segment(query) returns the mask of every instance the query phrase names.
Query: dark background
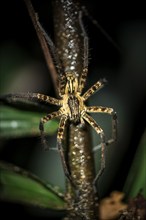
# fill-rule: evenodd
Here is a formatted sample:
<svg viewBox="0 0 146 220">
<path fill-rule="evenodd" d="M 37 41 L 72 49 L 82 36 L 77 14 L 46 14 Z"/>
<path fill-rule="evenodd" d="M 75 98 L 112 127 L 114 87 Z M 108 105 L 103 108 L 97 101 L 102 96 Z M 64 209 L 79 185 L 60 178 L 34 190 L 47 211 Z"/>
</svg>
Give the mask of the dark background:
<svg viewBox="0 0 146 220">
<path fill-rule="evenodd" d="M 140 140 L 145 128 L 146 122 L 145 109 L 146 96 L 146 20 L 144 3 L 141 1 L 128 3 L 123 1 L 114 3 L 103 3 L 91 0 L 92 1 L 82 1 L 92 15 L 120 47 L 120 51 L 116 49 L 110 41 L 96 28 L 88 18 L 84 18 L 85 27 L 89 37 L 90 49 L 90 57 L 89 72 L 87 84 L 87 88 L 104 76 L 110 84 L 98 95 L 96 94 L 91 100 L 90 105 L 100 105 L 113 107 L 117 111 L 118 117 L 118 125 L 119 135 L 118 142 L 107 149 L 107 155 L 106 170 L 99 184 L 99 189 L 101 189 L 101 197 L 108 195 L 113 190 L 122 190 Z M 2 94 L 19 91 L 25 91 L 40 92 L 54 96 L 54 90 L 36 34 L 24 3 L 22 0 L 6 1 L 1 2 L 1 19 L 0 52 L 1 63 L 0 78 L 0 90 Z M 51 162 L 47 165 L 49 158 L 49 153 L 46 154 L 40 150 L 40 138 L 35 138 L 15 139 L 1 142 L 1 146 L 0 159 L 10 162 L 29 170 L 49 181 L 47 174 L 49 167 L 55 166 Z M 51 1 L 43 0 L 45 1 L 33 1 L 34 6 L 39 15 L 41 23 L 53 40 L 53 23 L 52 16 Z M 16 206 L 8 203 L 0 204 L 6 218 L 10 211 L 12 215 L 19 217 L 23 214 L 23 216 L 35 216 L 36 209 L 32 212 L 20 205 Z M 59 170 L 56 178 L 51 176 L 51 181 L 57 185 L 63 186 L 65 180 L 58 180 L 57 177 L 64 174 Z M 93 144 L 96 145 L 96 135 L 93 133 Z M 50 141 L 55 142 L 56 137 L 50 137 Z M 29 74 L 25 72 L 25 65 L 29 70 Z M 44 219 L 47 214 L 43 213 Z M 102 190 L 100 184 L 103 185 Z M 7 211 L 3 210 L 7 207 Z"/>
</svg>

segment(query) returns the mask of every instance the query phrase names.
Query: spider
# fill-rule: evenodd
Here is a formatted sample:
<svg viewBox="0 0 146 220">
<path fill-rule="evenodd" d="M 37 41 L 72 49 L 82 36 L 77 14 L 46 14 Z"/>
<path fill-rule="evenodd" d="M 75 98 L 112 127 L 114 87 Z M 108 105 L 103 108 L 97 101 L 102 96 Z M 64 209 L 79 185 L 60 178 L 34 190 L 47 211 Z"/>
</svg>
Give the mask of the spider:
<svg viewBox="0 0 146 220">
<path fill-rule="evenodd" d="M 101 143 L 101 168 L 94 180 L 94 184 L 103 171 L 105 166 L 105 162 L 104 151 L 106 145 L 110 144 L 116 140 L 117 132 L 117 119 L 116 112 L 112 108 L 99 106 L 86 106 L 85 102 L 96 92 L 103 88 L 107 81 L 105 79 L 101 79 L 97 82 L 83 94 L 82 94 L 85 84 L 88 72 L 88 38 L 84 29 L 82 22 L 82 14 L 80 11 L 79 16 L 79 21 L 83 35 L 84 41 L 84 53 L 83 68 L 81 73 L 77 73 L 81 76 L 77 78 L 77 74 L 73 70 L 63 72 L 63 69 L 59 67 L 62 64 L 57 64 L 59 68 L 56 67 L 59 72 L 59 87 L 58 89 L 60 98 L 58 99 L 42 94 L 38 93 L 25 93 L 13 94 L 7 95 L 7 99 L 24 98 L 31 100 L 40 101 L 50 104 L 55 105 L 60 107 L 58 111 L 53 112 L 47 115 L 40 119 L 39 129 L 41 134 L 42 143 L 47 147 L 47 143 L 44 131 L 44 124 L 51 120 L 55 118 L 60 118 L 60 121 L 57 136 L 57 144 L 61 157 L 65 174 L 72 183 L 72 180 L 66 164 L 64 153 L 63 145 L 64 135 L 65 128 L 68 122 L 76 124 L 83 123 L 87 122 L 96 132 L 99 135 Z M 106 142 L 104 132 L 100 126 L 96 122 L 88 113 L 105 113 L 111 115 L 112 119 L 112 138 Z M 48 36 L 38 20 L 37 14 L 35 14 L 37 29 L 42 32 L 43 35 L 50 47 L 53 57 L 57 63 L 59 61 L 56 49 L 52 41 Z"/>
</svg>

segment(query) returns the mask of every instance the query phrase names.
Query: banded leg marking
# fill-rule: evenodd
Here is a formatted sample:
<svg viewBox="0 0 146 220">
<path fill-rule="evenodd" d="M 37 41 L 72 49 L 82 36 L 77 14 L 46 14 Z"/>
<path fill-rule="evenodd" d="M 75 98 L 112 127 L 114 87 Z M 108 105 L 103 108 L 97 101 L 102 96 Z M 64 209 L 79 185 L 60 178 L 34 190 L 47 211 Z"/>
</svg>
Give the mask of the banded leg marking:
<svg viewBox="0 0 146 220">
<path fill-rule="evenodd" d="M 37 93 L 39 94 L 36 94 L 37 98 L 42 101 L 47 102 L 54 105 L 61 106 L 62 104 L 61 100 L 45 95 L 41 94 Z"/>
<path fill-rule="evenodd" d="M 85 101 L 92 95 L 96 92 L 100 90 L 102 87 L 103 89 L 103 86 L 107 83 L 106 79 L 102 79 L 98 81 L 97 81 L 93 86 L 86 91 L 82 97 L 84 98 L 84 102 Z"/>
<path fill-rule="evenodd" d="M 16 102 L 20 99 L 21 101 L 21 99 L 32 101 L 38 101 L 42 102 L 41 101 L 46 103 L 47 101 L 50 105 L 51 104 L 55 105 L 60 106 L 62 105 L 61 100 L 56 99 L 49 96 L 37 93 L 28 93 L 30 92 L 26 93 L 12 94 L 5 95 L 0 98 L 3 100 L 7 100 L 7 101 L 15 103 Z"/>
<path fill-rule="evenodd" d="M 39 126 L 39 128 L 41 135 L 41 139 L 45 149 L 49 149 L 49 148 L 44 132 L 44 123 L 45 123 L 54 118 L 60 117 L 62 114 L 63 113 L 59 110 L 60 111 L 54 112 L 52 113 L 47 115 L 42 118 L 41 118 Z"/>
<path fill-rule="evenodd" d="M 98 134 L 99 134 L 101 141 L 101 165 L 100 169 L 96 175 L 93 181 L 93 185 L 95 185 L 96 182 L 102 174 L 105 168 L 105 144 L 106 146 L 105 140 L 105 136 L 103 131 L 93 118 L 87 114 L 84 114 L 83 116 L 84 120 L 86 120 L 93 128 L 97 133 Z"/>
<path fill-rule="evenodd" d="M 65 128 L 67 120 L 68 119 L 67 116 L 63 115 L 60 120 L 58 131 L 57 135 L 57 139 L 59 142 L 63 140 Z"/>
<path fill-rule="evenodd" d="M 84 68 L 81 74 L 81 77 L 80 78 L 78 92 L 80 92 L 81 93 L 85 85 L 88 72 L 88 68 Z"/>
<path fill-rule="evenodd" d="M 113 113 L 113 109 L 108 107 L 96 106 L 88 106 L 86 111 L 90 113 L 106 113 L 111 115 Z"/>
<path fill-rule="evenodd" d="M 58 90 L 59 92 L 59 96 L 62 97 L 64 95 L 65 91 L 66 80 L 66 76 L 62 74 L 60 75 L 59 76 L 59 81 L 58 86 L 59 86 Z"/>
<path fill-rule="evenodd" d="M 116 112 L 113 112 L 115 111 L 111 108 L 99 106 L 95 107 L 97 106 L 90 106 L 92 107 L 87 107 L 86 111 L 90 113 L 105 113 L 111 115 L 112 121 L 112 135 L 111 140 L 110 138 L 107 142 L 106 140 L 106 145 L 109 145 L 117 140 L 117 116 Z M 98 149 L 99 149 L 99 145 L 97 146 L 92 150 L 95 151 Z"/>
<path fill-rule="evenodd" d="M 60 120 L 59 128 L 58 129 L 57 140 L 57 144 L 58 148 L 61 158 L 63 168 L 65 175 L 68 179 L 74 188 L 75 187 L 76 187 L 73 181 L 68 168 L 66 163 L 65 154 L 64 156 L 63 140 L 64 134 L 66 123 L 68 118 L 66 116 L 62 116 Z"/>
</svg>

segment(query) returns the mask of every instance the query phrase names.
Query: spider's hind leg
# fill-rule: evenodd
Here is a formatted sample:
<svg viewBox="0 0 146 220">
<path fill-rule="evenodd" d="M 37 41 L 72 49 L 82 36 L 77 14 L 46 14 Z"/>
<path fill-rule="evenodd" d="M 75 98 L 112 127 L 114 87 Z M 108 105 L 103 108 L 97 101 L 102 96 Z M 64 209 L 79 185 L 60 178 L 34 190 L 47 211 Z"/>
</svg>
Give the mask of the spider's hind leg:
<svg viewBox="0 0 146 220">
<path fill-rule="evenodd" d="M 101 141 L 101 165 L 100 169 L 96 175 L 93 181 L 93 185 L 95 185 L 97 181 L 102 174 L 105 168 L 105 148 L 106 144 L 105 140 L 105 136 L 103 131 L 93 118 L 87 114 L 84 114 L 83 117 L 93 128 L 97 133 L 98 134 L 99 134 Z"/>
<path fill-rule="evenodd" d="M 44 124 L 50 120 L 54 118 L 60 117 L 62 113 L 61 113 L 60 109 L 59 111 L 55 112 L 52 113 L 47 115 L 42 118 L 41 118 L 39 126 L 40 134 L 41 132 L 41 140 L 45 150 L 49 149 L 49 148 L 44 132 Z"/>
<path fill-rule="evenodd" d="M 116 113 L 112 108 L 99 106 L 89 106 L 91 107 L 87 107 L 87 112 L 92 113 L 102 113 L 109 114 L 111 116 L 112 122 L 112 135 L 110 139 L 106 141 L 106 145 L 109 145 L 113 143 L 117 140 L 117 115 Z M 93 150 L 94 151 L 98 150 L 100 147 L 100 145 L 98 145 L 94 147 Z"/>
<path fill-rule="evenodd" d="M 59 128 L 58 129 L 57 140 L 57 144 L 58 148 L 61 158 L 63 168 L 65 175 L 68 179 L 74 188 L 76 188 L 76 187 L 72 178 L 68 167 L 66 161 L 64 149 L 63 144 L 64 138 L 64 134 L 67 121 L 68 117 L 67 119 L 67 116 L 63 115 L 60 120 Z"/>
<path fill-rule="evenodd" d="M 106 140 L 106 145 L 108 145 L 116 141 L 117 141 L 117 116 L 116 112 L 113 111 L 111 114 L 112 120 L 112 135 L 111 140 L 110 138 L 107 142 Z"/>
</svg>

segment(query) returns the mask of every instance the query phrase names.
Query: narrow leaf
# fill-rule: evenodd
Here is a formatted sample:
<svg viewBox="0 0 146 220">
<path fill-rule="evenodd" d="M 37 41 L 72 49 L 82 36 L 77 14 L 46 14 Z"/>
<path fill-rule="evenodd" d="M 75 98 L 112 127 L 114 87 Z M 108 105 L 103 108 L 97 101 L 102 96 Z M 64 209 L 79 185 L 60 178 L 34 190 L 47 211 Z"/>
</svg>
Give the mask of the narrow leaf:
<svg viewBox="0 0 146 220">
<path fill-rule="evenodd" d="M 54 188 L 40 180 L 39 178 L 32 174 L 18 167 L 11 164 L 7 164 L 3 162 L 0 162 L 0 187 L 1 185 L 0 192 L 0 199 L 3 200 L 22 203 L 29 205 L 37 206 L 42 208 L 46 208 L 58 210 L 63 210 L 65 209 L 65 205 L 64 201 L 63 196 L 60 192 L 55 190 L 55 188 Z"/>
<path fill-rule="evenodd" d="M 45 114 L 33 112 L 24 111 L 9 107 L 4 107 L 2 106 L 0 110 L 0 137 L 7 138 L 30 136 L 35 136 L 40 135 L 39 127 L 39 123 L 42 116 L 43 117 Z M 47 135 L 51 135 L 56 132 L 56 131 L 58 127 L 58 122 L 54 120 L 51 120 L 45 124 L 45 131 Z"/>
<path fill-rule="evenodd" d="M 123 190 L 129 198 L 136 197 L 138 193 L 142 190 L 142 193 L 145 198 L 146 198 L 146 132 L 145 132 L 138 147 L 137 151 L 135 155 L 135 157 L 129 173 Z"/>
</svg>

